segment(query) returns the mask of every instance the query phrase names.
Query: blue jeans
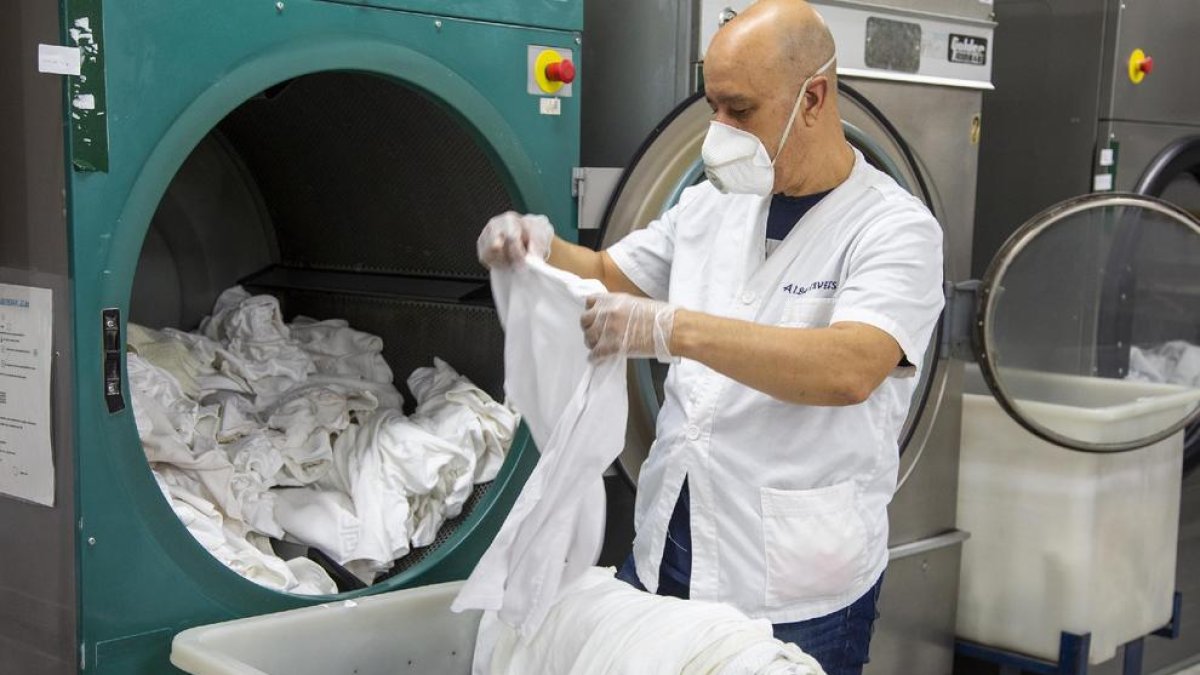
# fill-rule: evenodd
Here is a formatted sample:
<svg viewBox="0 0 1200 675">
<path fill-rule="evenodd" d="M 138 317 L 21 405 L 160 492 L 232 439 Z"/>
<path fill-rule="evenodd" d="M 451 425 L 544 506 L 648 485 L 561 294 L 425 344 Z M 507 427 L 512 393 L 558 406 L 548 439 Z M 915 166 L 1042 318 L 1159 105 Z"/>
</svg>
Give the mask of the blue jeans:
<svg viewBox="0 0 1200 675">
<path fill-rule="evenodd" d="M 820 663 L 828 675 L 861 675 L 863 667 L 869 660 L 869 648 L 875 620 L 879 617 L 877 604 L 882 584 L 882 577 L 873 587 L 848 607 L 828 615 L 800 622 L 773 625 L 776 639 L 795 644 Z"/>
<path fill-rule="evenodd" d="M 825 616 L 799 622 L 773 625 L 774 635 L 779 640 L 793 643 L 819 662 L 828 675 L 861 675 L 863 666 L 869 661 L 868 655 L 874 622 L 878 617 L 877 604 L 882 584 L 882 577 L 873 587 L 848 607 Z M 632 555 L 629 555 L 615 576 L 641 590 L 647 590 L 637 577 Z M 659 594 L 688 598 L 688 588 L 660 574 Z"/>
</svg>

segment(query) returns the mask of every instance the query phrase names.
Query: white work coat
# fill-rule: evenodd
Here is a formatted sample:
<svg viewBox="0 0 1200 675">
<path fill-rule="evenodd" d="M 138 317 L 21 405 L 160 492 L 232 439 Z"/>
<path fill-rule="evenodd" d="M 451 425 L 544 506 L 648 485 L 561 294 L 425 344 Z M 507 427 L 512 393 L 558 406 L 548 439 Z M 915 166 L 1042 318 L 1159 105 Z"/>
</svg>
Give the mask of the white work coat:
<svg viewBox="0 0 1200 675">
<path fill-rule="evenodd" d="M 722 194 L 707 182 L 688 189 L 665 215 L 607 250 L 622 272 L 647 295 L 693 310 L 726 317 L 795 328 L 820 328 L 841 322 L 860 322 L 882 329 L 898 342 L 910 366 L 899 367 L 860 405 L 820 408 L 784 402 L 734 381 L 696 361 L 684 359 L 669 370 L 655 442 L 640 474 L 636 507 L 634 553 L 639 579 L 654 591 L 670 518 L 685 476 L 691 489 L 691 598 L 732 604 L 750 615 L 783 624 L 818 617 L 848 606 L 877 582 L 887 564 L 887 506 L 897 485 L 898 443 L 927 345 L 943 304 L 941 228 L 926 207 L 856 153 L 851 176 L 808 212 L 769 258 L 765 256 L 765 230 L 770 197 Z"/>
</svg>

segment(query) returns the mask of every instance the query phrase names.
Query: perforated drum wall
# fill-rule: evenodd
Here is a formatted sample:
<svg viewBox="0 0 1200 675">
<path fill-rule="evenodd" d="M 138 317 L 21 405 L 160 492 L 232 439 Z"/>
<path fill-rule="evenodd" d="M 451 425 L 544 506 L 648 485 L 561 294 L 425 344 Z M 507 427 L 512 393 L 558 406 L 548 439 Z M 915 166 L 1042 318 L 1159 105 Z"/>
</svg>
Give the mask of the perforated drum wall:
<svg viewBox="0 0 1200 675">
<path fill-rule="evenodd" d="M 280 263 L 293 266 L 479 278 L 485 276 L 475 257 L 474 239 L 490 217 L 514 206 L 507 187 L 479 143 L 453 113 L 413 89 L 379 76 L 331 71 L 307 76 L 274 87 L 236 109 L 219 127 L 238 150 L 261 190 L 273 221 L 283 232 L 279 237 Z"/>
<path fill-rule="evenodd" d="M 356 328 L 383 337 L 384 356 L 394 372 L 397 386 L 404 394 L 409 407 L 414 403 L 404 381 L 415 368 L 431 365 L 435 356 L 443 359 L 498 400 L 503 400 L 503 333 L 495 311 L 492 307 L 421 301 L 406 299 L 292 290 L 277 292 L 288 320 L 299 314 L 320 318 L 345 318 Z"/>
</svg>

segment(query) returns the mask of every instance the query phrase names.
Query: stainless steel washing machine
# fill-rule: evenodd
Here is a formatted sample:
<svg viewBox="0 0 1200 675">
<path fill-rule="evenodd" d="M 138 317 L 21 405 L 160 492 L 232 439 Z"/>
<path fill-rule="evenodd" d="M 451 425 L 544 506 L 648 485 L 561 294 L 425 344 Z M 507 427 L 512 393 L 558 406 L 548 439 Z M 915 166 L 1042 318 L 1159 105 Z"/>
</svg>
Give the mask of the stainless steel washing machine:
<svg viewBox="0 0 1200 675">
<path fill-rule="evenodd" d="M 984 97 L 983 113 L 986 131 L 981 144 L 973 271 L 981 275 L 991 257 L 1022 221 L 1054 203 L 1085 193 L 1129 192 L 1166 199 L 1194 215 L 1200 214 L 1200 88 L 1195 86 L 1200 13 L 1193 1 L 1062 0 L 1051 3 L 996 0 L 997 40 L 1007 48 L 996 53 L 994 63 L 995 90 Z M 1183 593 L 1185 617 L 1200 612 L 1200 577 L 1193 572 L 1200 561 L 1200 542 L 1194 534 L 1200 522 L 1200 424 L 1191 427 L 1185 441 L 1185 477 L 1180 529 L 1178 587 Z M 1145 662 L 1149 671 L 1200 657 L 1199 635 L 1186 624 L 1182 640 L 1148 642 Z M 1099 671 L 1117 673 L 1116 664 Z"/>
<path fill-rule="evenodd" d="M 849 2 L 814 3 L 829 23 L 837 42 L 840 105 L 847 137 L 870 161 L 926 202 L 944 226 L 947 282 L 965 281 L 969 274 L 982 92 L 990 88 L 992 29 L 988 5 L 974 1 L 908 0 L 885 7 Z M 712 114 L 698 88 L 703 50 L 723 19 L 751 3 L 704 2 L 592 4 L 587 11 L 584 52 L 593 89 L 584 91 L 582 156 L 586 164 L 626 166 L 598 229 L 597 243 L 605 247 L 652 220 L 675 202 L 683 189 L 704 178 L 698 152 Z M 925 372 L 901 439 L 900 487 L 891 506 L 891 556 L 872 653 L 871 673 L 949 673 L 951 669 L 960 549 L 966 535 L 955 528 L 962 379 L 962 364 L 950 359 L 943 331 L 931 343 L 926 362 L 934 365 Z M 665 368 L 637 361 L 630 368 L 631 419 L 627 446 L 617 468 L 623 479 L 609 480 L 610 502 L 628 501 L 653 435 Z M 610 507 L 609 562 L 619 559 L 628 549 L 628 508 Z M 966 38 L 984 51 L 971 57 L 954 46 Z"/>
</svg>

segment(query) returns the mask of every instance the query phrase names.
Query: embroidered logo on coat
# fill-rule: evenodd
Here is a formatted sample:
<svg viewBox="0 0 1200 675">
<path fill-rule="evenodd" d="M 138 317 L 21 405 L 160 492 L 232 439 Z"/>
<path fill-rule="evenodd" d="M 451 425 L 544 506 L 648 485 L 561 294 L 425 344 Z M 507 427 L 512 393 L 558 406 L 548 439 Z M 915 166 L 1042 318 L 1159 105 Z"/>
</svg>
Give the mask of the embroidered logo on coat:
<svg viewBox="0 0 1200 675">
<path fill-rule="evenodd" d="M 830 281 L 819 281 L 808 284 L 801 284 L 789 283 L 781 288 L 786 293 L 793 295 L 801 296 L 805 295 L 811 291 L 821 290 L 836 291 L 838 287 L 838 281 L 828 280 Z"/>
</svg>

